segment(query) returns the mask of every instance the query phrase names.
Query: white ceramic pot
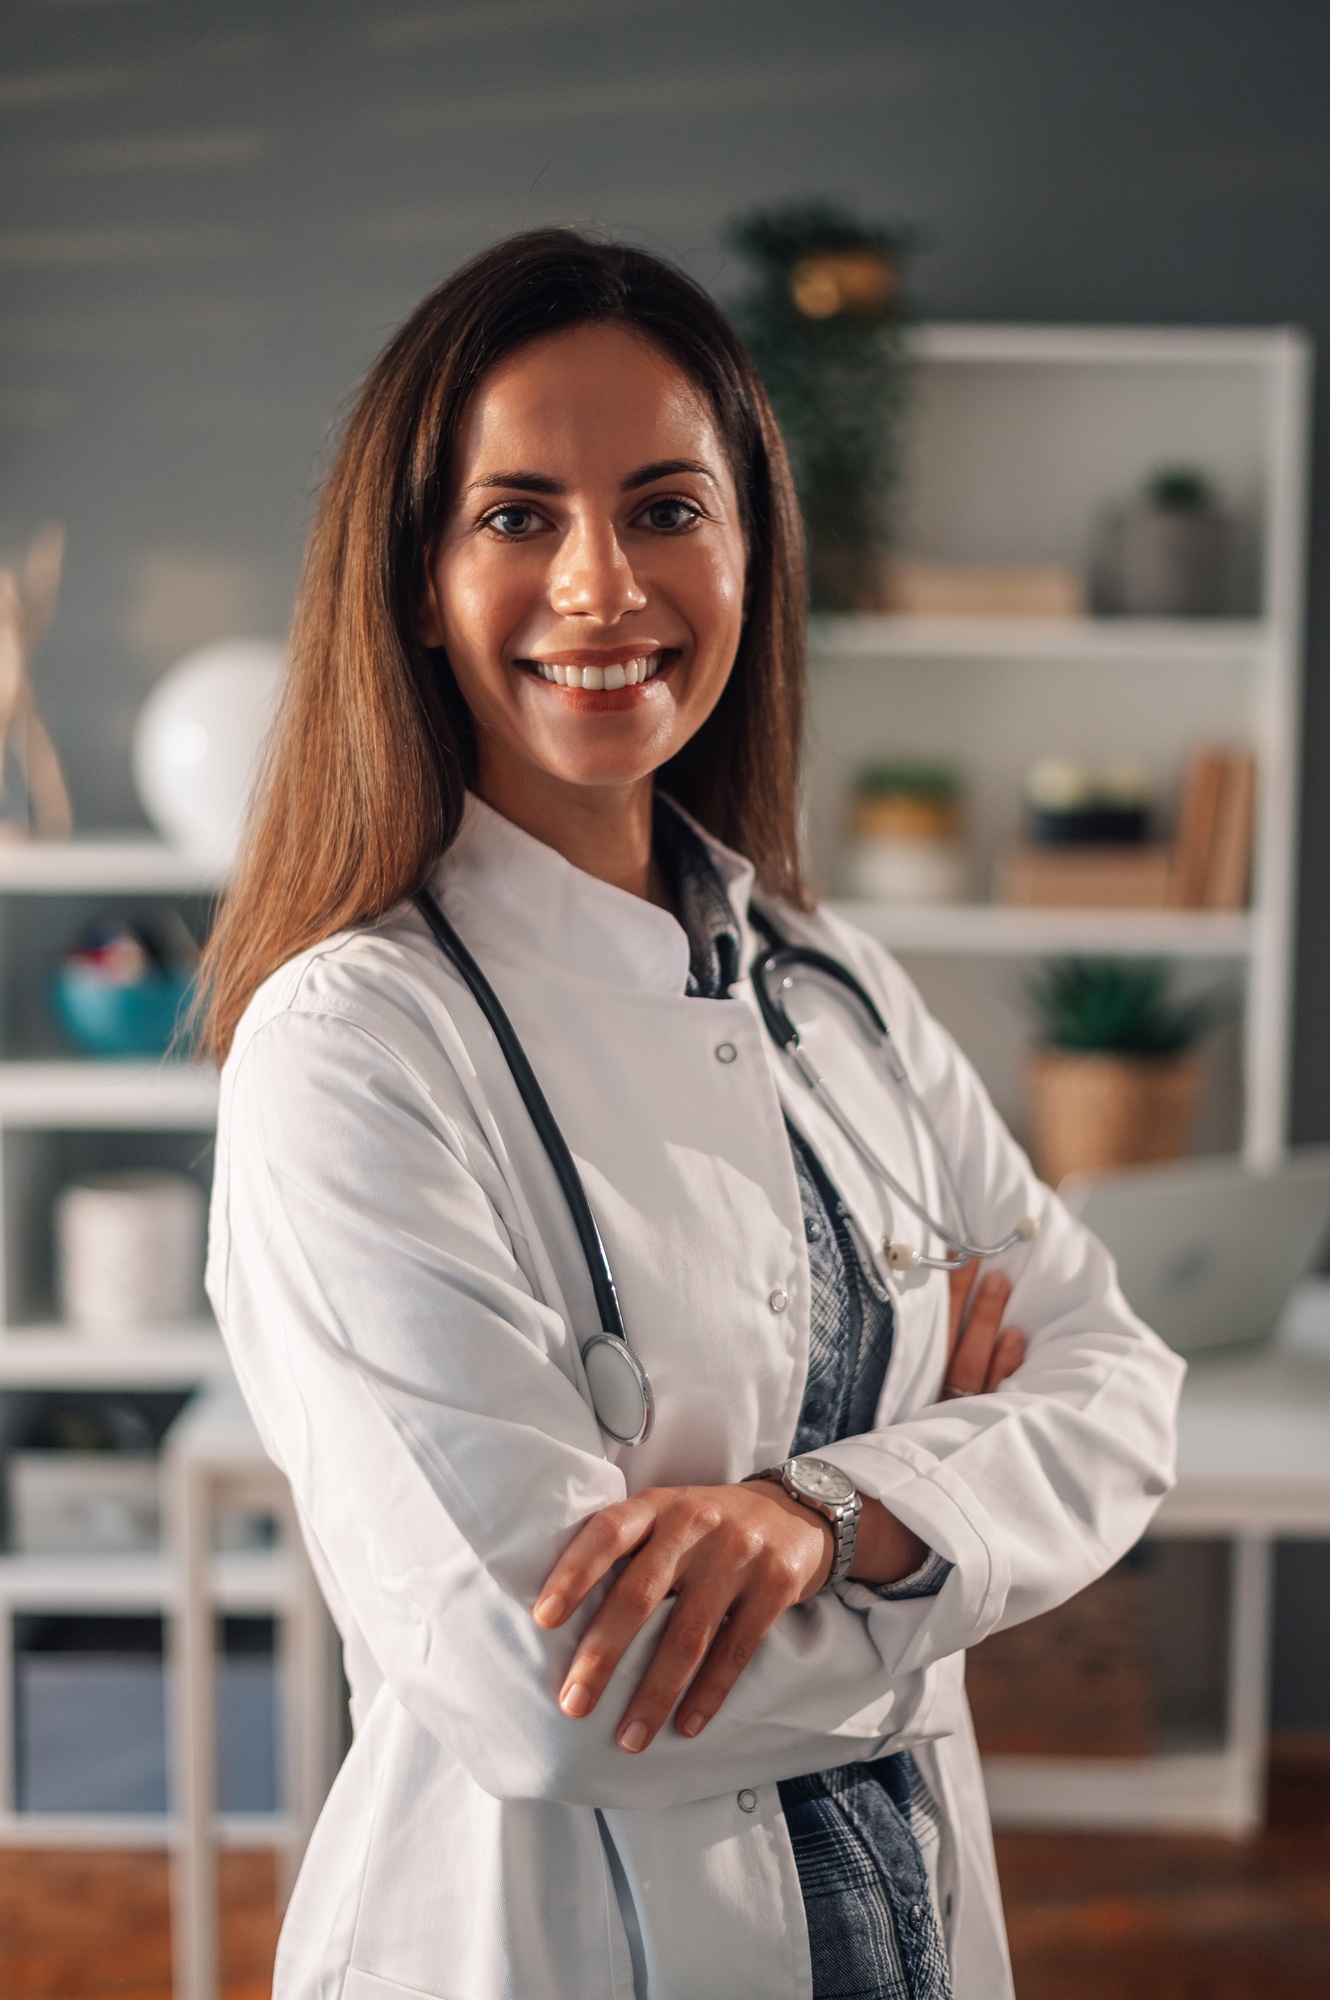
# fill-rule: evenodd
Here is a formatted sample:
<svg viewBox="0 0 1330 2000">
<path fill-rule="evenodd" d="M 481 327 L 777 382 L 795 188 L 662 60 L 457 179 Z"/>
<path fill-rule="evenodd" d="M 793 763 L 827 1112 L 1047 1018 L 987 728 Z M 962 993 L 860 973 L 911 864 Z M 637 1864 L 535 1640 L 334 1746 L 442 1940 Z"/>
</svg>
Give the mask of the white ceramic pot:
<svg viewBox="0 0 1330 2000">
<path fill-rule="evenodd" d="M 243 830 L 245 814 L 267 737 L 274 720 L 284 665 L 284 648 L 269 640 L 236 640 L 210 646 L 186 657 L 157 683 L 141 711 L 135 728 L 133 760 L 135 782 L 144 811 L 165 839 L 205 864 L 225 871 L 234 862 Z"/>
<path fill-rule="evenodd" d="M 943 904 L 964 902 L 969 889 L 969 874 L 965 848 L 957 842 L 899 838 L 890 836 L 861 836 L 853 842 L 848 856 L 851 894 L 865 900 L 893 904 Z"/>
<path fill-rule="evenodd" d="M 106 1339 L 131 1338 L 143 1329 L 195 1320 L 200 1313 L 206 1202 L 198 1183 L 185 1174 L 160 1171 L 129 1171 L 88 1176 L 65 1187 L 56 1204 L 56 1233 L 59 1287 L 66 1322 L 87 1335 Z"/>
</svg>

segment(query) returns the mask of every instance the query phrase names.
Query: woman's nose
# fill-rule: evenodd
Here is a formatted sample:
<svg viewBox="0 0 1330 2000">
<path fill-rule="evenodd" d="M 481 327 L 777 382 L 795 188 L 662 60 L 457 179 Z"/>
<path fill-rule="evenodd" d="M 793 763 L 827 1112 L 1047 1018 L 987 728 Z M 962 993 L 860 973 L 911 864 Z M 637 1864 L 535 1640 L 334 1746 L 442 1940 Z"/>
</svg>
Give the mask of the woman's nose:
<svg viewBox="0 0 1330 2000">
<path fill-rule="evenodd" d="M 647 600 L 612 522 L 583 521 L 575 523 L 560 545 L 550 583 L 549 598 L 551 608 L 560 615 L 594 618 L 598 623 L 610 624 L 629 612 L 644 608 Z"/>
</svg>

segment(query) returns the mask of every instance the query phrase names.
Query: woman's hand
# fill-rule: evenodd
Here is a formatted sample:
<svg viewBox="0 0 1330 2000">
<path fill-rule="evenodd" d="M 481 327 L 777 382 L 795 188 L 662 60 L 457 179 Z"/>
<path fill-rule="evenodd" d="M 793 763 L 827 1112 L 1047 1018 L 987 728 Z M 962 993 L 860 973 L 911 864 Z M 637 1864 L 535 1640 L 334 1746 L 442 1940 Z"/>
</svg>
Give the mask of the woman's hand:
<svg viewBox="0 0 1330 2000">
<path fill-rule="evenodd" d="M 1026 1336 L 1015 1328 L 1002 1328 L 1002 1317 L 1011 1294 L 1011 1284 L 1000 1272 L 990 1271 L 979 1279 L 980 1266 L 977 1259 L 950 1273 L 950 1345 L 948 1365 L 942 1395 L 949 1398 L 991 1392 L 1020 1367 L 1026 1354 Z"/>
<path fill-rule="evenodd" d="M 762 1640 L 785 1610 L 815 1595 L 828 1579 L 833 1553 L 830 1523 L 770 1481 L 736 1485 L 648 1488 L 599 1511 L 581 1528 L 551 1573 L 532 1615 L 545 1629 L 561 1626 L 617 1562 L 626 1562 L 581 1639 L 558 1700 L 565 1716 L 582 1718 L 595 1707 L 628 1646 L 659 1604 L 672 1593 L 677 1600 L 659 1646 L 619 1725 L 617 1740 L 630 1753 L 645 1749 L 687 1689 L 676 1725 L 684 1736 L 696 1736 L 721 1705 Z"/>
<path fill-rule="evenodd" d="M 676 1603 L 654 1657 L 620 1722 L 616 1740 L 630 1753 L 645 1750 L 678 1702 L 677 1729 L 695 1737 L 716 1713 L 762 1641 L 785 1610 L 818 1594 L 830 1573 L 834 1540 L 829 1522 L 771 1481 L 720 1486 L 647 1488 L 598 1512 L 579 1530 L 547 1580 L 533 1615 L 546 1630 L 562 1626 L 617 1563 L 624 1565 L 583 1635 L 559 1697 L 564 1715 L 578 1719 L 593 1711 L 632 1640 L 667 1596 Z M 957 1396 L 990 1392 L 1019 1367 L 1026 1351 L 1024 1335 L 1000 1324 L 1012 1287 L 1000 1274 L 990 1272 L 975 1288 L 978 1266 L 973 1263 L 952 1274 L 950 1355 L 943 1395 Z M 853 1576 L 869 1583 L 888 1583 L 910 1574 L 924 1560 L 925 1545 L 878 1501 L 864 1497 Z"/>
</svg>

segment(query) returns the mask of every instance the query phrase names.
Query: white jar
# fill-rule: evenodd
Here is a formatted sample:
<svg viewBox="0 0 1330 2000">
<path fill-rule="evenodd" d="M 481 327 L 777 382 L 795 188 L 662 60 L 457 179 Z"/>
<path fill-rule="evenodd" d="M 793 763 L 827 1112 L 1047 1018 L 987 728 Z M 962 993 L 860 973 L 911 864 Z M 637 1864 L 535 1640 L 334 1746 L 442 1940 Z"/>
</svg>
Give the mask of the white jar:
<svg viewBox="0 0 1330 2000">
<path fill-rule="evenodd" d="M 852 843 L 849 854 L 850 890 L 856 898 L 890 904 L 953 904 L 965 901 L 970 886 L 966 851 L 960 843 L 952 840 L 907 839 L 888 835 L 860 836 Z"/>
<path fill-rule="evenodd" d="M 56 1204 L 56 1237 L 59 1290 L 67 1323 L 88 1335 L 109 1339 L 130 1337 L 140 1329 L 192 1320 L 200 1313 L 204 1234 L 204 1197 L 196 1181 L 183 1173 L 135 1170 L 90 1175 L 68 1185 Z"/>
</svg>

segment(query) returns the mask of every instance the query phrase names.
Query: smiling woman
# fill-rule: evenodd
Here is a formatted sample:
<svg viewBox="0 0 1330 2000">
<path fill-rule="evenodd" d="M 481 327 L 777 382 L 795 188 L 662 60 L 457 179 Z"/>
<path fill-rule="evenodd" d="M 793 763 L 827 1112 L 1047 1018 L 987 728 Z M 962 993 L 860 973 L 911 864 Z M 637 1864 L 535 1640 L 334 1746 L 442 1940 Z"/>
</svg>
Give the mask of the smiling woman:
<svg viewBox="0 0 1330 2000">
<path fill-rule="evenodd" d="M 551 568 L 550 649 L 528 632 L 521 642 L 565 670 L 580 667 L 584 705 L 596 672 L 638 660 L 638 685 L 660 677 L 667 651 L 690 655 L 669 700 L 615 725 L 605 740 L 670 741 L 667 789 L 713 833 L 745 854 L 770 892 L 806 904 L 798 858 L 797 789 L 803 710 L 805 632 L 802 532 L 784 450 L 764 393 L 738 339 L 701 290 L 655 258 L 556 229 L 513 239 L 466 265 L 420 305 L 377 361 L 359 396 L 321 502 L 296 607 L 289 682 L 261 807 L 206 958 L 208 1044 L 221 1061 L 254 988 L 295 952 L 346 925 L 377 916 L 417 889 L 458 829 L 480 756 L 504 741 L 499 710 L 536 720 L 534 704 L 519 710 L 517 632 L 499 628 L 525 615 L 512 598 Z M 624 602 L 624 628 L 606 634 L 579 594 L 611 540 L 611 590 L 688 587 L 688 601 L 651 605 L 684 631 L 697 589 L 725 595 L 723 623 L 702 619 L 686 647 L 630 649 L 651 624 Z M 441 565 L 458 602 L 483 621 L 482 659 L 444 642 Z M 685 687 L 689 727 L 669 721 Z M 503 659 L 507 696 L 484 676 Z M 697 537 L 705 554 L 664 555 Z M 648 547 L 661 555 L 628 586 Z M 646 850 L 639 797 L 635 862 Z M 559 733 L 552 713 L 544 729 L 551 754 Z"/>
<path fill-rule="evenodd" d="M 802 549 L 785 455 L 752 367 L 716 307 L 681 274 L 639 252 L 552 230 L 497 245 L 426 299 L 371 371 L 331 473 L 301 586 L 285 705 L 243 861 L 208 950 L 207 1027 L 223 1073 L 208 1285 L 240 1382 L 293 1495 L 345 1646 L 356 1738 L 301 1869 L 277 1957 L 276 1999 L 844 2000 L 1000 2000 L 1011 1991 L 983 1792 L 961 1679 L 966 1644 L 1061 1601 L 1135 1542 L 1168 1482 L 1177 1364 L 1122 1303 L 1106 1255 L 1032 1175 L 965 1063 L 882 950 L 810 903 L 799 872 L 796 818 L 803 679 Z"/>
<path fill-rule="evenodd" d="M 736 482 L 706 396 L 657 346 L 622 326 L 593 324 L 544 338 L 491 369 L 465 411 L 454 450 L 455 503 L 446 516 L 429 564 L 424 638 L 445 655 L 475 728 L 478 790 L 505 816 L 555 844 L 581 867 L 667 906 L 663 881 L 651 878 L 651 777 L 697 735 L 722 697 L 739 649 L 745 596 L 746 548 Z"/>
</svg>

